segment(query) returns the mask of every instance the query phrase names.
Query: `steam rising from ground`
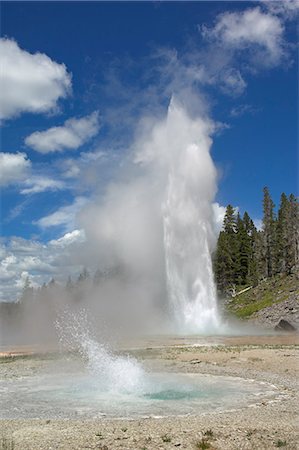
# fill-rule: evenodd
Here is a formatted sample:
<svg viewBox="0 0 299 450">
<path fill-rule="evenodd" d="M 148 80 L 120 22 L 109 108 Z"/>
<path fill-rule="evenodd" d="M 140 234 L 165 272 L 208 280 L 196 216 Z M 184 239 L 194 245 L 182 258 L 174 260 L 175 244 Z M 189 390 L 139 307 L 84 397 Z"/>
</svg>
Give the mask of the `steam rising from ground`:
<svg viewBox="0 0 299 450">
<path fill-rule="evenodd" d="M 126 268 L 129 278 L 134 280 L 135 288 L 139 285 L 141 294 L 133 303 L 143 304 L 147 312 L 154 303 L 167 310 L 170 321 L 176 320 L 174 329 L 188 332 L 216 332 L 220 322 L 217 310 L 216 294 L 211 263 L 211 252 L 215 243 L 212 203 L 216 192 L 216 171 L 210 155 L 211 135 L 214 130 L 214 124 L 202 114 L 191 116 L 181 102 L 173 98 L 171 102 L 165 119 L 157 121 L 144 121 L 137 133 L 131 152 L 131 158 L 124 166 L 121 175 L 122 179 L 110 185 L 104 198 L 96 205 L 88 206 L 82 214 L 82 224 L 90 241 L 95 243 L 99 253 L 113 265 L 117 264 Z"/>
<path fill-rule="evenodd" d="M 69 290 L 57 285 L 38 293 L 36 301 L 25 301 L 19 310 L 22 326 L 16 319 L 11 330 L 14 336 L 23 336 L 22 340 L 36 341 L 55 340 L 54 322 L 57 315 L 66 306 L 75 313 L 82 307 L 86 308 L 96 320 L 97 329 L 105 330 L 105 340 L 112 335 L 171 332 L 198 333 L 220 333 L 221 329 L 212 270 L 211 256 L 216 240 L 212 203 L 216 192 L 217 173 L 210 154 L 211 136 L 215 130 L 215 125 L 207 116 L 204 108 L 186 104 L 184 97 L 172 98 L 165 118 L 143 118 L 136 127 L 135 137 L 120 165 L 118 173 L 98 198 L 83 207 L 78 219 L 86 235 L 86 241 L 82 245 L 80 255 L 76 254 L 76 261 L 81 258 L 84 265 L 94 270 L 99 269 L 102 275 L 96 283 L 91 278 L 82 281 Z M 94 345 L 89 337 L 78 331 L 77 344 L 82 340 L 81 351 L 99 353 L 99 359 L 106 359 L 105 349 Z M 33 316 L 37 326 L 32 327 Z M 68 323 L 67 319 L 63 326 L 67 329 Z M 8 334 L 3 333 L 8 342 Z"/>
</svg>

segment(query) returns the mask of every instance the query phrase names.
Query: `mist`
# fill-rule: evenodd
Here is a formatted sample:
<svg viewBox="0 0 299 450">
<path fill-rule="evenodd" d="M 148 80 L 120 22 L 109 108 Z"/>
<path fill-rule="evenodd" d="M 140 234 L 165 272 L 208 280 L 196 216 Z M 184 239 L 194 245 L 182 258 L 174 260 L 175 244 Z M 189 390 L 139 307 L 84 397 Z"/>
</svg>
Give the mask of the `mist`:
<svg viewBox="0 0 299 450">
<path fill-rule="evenodd" d="M 215 124 L 209 117 L 204 102 L 185 92 L 178 96 L 172 96 L 164 117 L 142 116 L 136 125 L 133 141 L 125 154 L 116 174 L 108 183 L 103 193 L 97 195 L 79 211 L 77 219 L 86 236 L 81 254 L 77 255 L 91 272 L 99 272 L 97 283 L 87 278 L 70 290 L 56 285 L 44 292 L 40 289 L 35 300 L 29 299 L 21 305 L 15 325 L 5 331 L 5 341 L 9 341 L 7 333 L 12 334 L 17 341 L 57 342 L 56 330 L 53 324 L 66 308 L 75 312 L 83 307 L 96 325 L 97 333 L 106 340 L 113 336 L 154 333 L 193 333 L 214 334 L 223 331 L 217 305 L 217 298 L 212 269 L 211 255 L 216 243 L 217 235 L 213 210 L 213 203 L 217 189 L 217 172 L 210 153 Z"/>
</svg>

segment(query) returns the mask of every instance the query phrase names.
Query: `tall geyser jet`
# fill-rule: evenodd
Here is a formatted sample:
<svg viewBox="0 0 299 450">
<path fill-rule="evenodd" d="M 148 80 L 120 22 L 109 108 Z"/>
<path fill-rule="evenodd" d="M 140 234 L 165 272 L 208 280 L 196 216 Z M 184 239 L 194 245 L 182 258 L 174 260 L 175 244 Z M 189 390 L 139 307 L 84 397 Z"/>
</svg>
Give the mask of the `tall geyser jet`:
<svg viewBox="0 0 299 450">
<path fill-rule="evenodd" d="M 220 322 L 211 260 L 211 254 L 216 242 L 213 208 L 213 202 L 216 192 L 217 173 L 210 154 L 211 136 L 215 130 L 215 124 L 202 112 L 194 113 L 194 105 L 186 107 L 185 102 L 172 98 L 166 116 L 157 118 L 143 117 L 137 128 L 134 141 L 127 156 L 122 162 L 119 174 L 107 187 L 105 195 L 100 197 L 96 204 L 91 204 L 82 211 L 81 218 L 91 249 L 102 265 L 123 267 L 126 276 L 110 281 L 106 291 L 98 287 L 99 300 L 96 304 L 101 306 L 103 317 L 109 316 L 128 322 L 130 331 L 137 324 L 143 329 L 157 329 L 167 326 L 167 315 L 172 328 L 180 332 L 219 333 Z"/>
<path fill-rule="evenodd" d="M 214 125 L 209 119 L 199 117 L 191 118 L 181 104 L 173 98 L 168 109 L 166 121 L 154 128 L 151 139 L 143 148 L 142 154 L 144 159 L 153 160 L 153 172 L 157 171 L 157 164 L 162 169 L 164 180 L 164 190 L 161 201 L 161 209 L 163 228 L 165 261 L 169 306 L 175 318 L 177 329 L 183 332 L 195 332 L 204 333 L 215 332 L 219 331 L 220 321 L 217 306 L 217 297 L 213 274 L 211 256 L 212 248 L 215 244 L 212 203 L 216 192 L 216 183 L 217 173 L 210 154 L 210 149 L 212 142 L 210 136 L 214 129 Z"/>
<path fill-rule="evenodd" d="M 191 122 L 184 111 L 172 103 L 169 108 L 168 119 L 172 129 L 177 129 L 181 139 L 177 138 L 173 140 L 170 150 L 172 156 L 169 161 L 169 169 L 165 200 L 163 206 L 164 241 L 168 292 L 170 304 L 179 327 L 183 331 L 206 332 L 215 332 L 219 327 L 219 317 L 217 307 L 217 299 L 212 267 L 211 255 L 212 235 L 212 202 L 215 194 L 216 184 L 216 171 L 210 153 L 211 140 L 209 137 L 210 125 L 198 118 Z"/>
</svg>

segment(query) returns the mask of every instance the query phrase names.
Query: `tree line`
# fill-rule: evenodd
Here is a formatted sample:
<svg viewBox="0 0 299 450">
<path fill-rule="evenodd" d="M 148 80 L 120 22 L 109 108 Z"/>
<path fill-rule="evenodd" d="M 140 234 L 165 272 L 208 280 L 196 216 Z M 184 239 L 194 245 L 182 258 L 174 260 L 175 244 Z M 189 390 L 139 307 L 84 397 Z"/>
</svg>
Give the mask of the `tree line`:
<svg viewBox="0 0 299 450">
<path fill-rule="evenodd" d="M 97 289 L 98 286 L 104 282 L 113 279 L 122 279 L 125 275 L 120 267 L 115 267 L 107 268 L 102 270 L 98 269 L 93 273 L 89 272 L 85 266 L 77 278 L 68 277 L 65 283 L 59 283 L 53 278 L 47 283 L 43 283 L 41 287 L 34 288 L 31 283 L 29 276 L 26 277 L 19 300 L 20 303 L 38 302 L 51 301 L 55 298 L 62 298 L 71 300 L 77 302 L 81 301 L 86 295 L 90 294 Z"/>
<path fill-rule="evenodd" d="M 256 286 L 262 280 L 278 274 L 290 274 L 299 269 L 299 208 L 298 199 L 292 194 L 288 196 L 284 193 L 281 194 L 279 208 L 275 212 L 275 206 L 270 194 L 269 190 L 266 186 L 263 191 L 263 211 L 262 228 L 258 229 L 246 211 L 242 216 L 231 204 L 227 206 L 223 222 L 223 226 L 218 238 L 216 250 L 213 256 L 213 263 L 216 282 L 219 292 L 229 293 L 242 286 Z M 80 301 L 85 294 L 96 291 L 98 286 L 104 282 L 113 279 L 123 279 L 126 275 L 123 267 L 116 267 L 103 270 L 98 270 L 92 275 L 85 267 L 76 280 L 69 277 L 64 286 L 53 280 L 37 289 L 33 289 L 28 277 L 25 281 L 20 301 L 29 301 L 33 299 L 38 300 L 60 296 L 66 296 L 75 301 Z"/>
<path fill-rule="evenodd" d="M 259 231 L 246 211 L 242 217 L 232 205 L 227 206 L 222 229 L 219 236 L 213 260 L 216 283 L 220 292 L 230 292 L 240 286 L 250 285 L 255 286 L 263 279 L 271 277 L 277 274 L 290 274 L 298 270 L 299 260 L 299 210 L 298 199 L 292 194 L 288 196 L 284 193 L 281 194 L 279 208 L 275 212 L 275 206 L 270 194 L 269 190 L 266 186 L 263 190 L 263 215 L 262 226 Z"/>
</svg>

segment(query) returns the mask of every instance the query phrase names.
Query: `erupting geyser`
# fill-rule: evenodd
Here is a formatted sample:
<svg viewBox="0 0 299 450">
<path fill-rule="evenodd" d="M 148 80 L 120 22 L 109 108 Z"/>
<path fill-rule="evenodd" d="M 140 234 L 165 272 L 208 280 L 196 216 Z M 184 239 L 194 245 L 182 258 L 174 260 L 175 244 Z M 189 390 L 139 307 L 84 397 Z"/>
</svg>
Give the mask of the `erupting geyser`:
<svg viewBox="0 0 299 450">
<path fill-rule="evenodd" d="M 123 267 L 127 277 L 118 286 L 115 282 L 115 298 L 120 299 L 114 314 L 124 320 L 127 316 L 131 321 L 130 328 L 137 323 L 148 329 L 160 323 L 166 328 L 185 333 L 219 333 L 220 323 L 211 260 L 211 254 L 216 242 L 213 209 L 213 203 L 217 188 L 217 173 L 210 154 L 211 136 L 215 130 L 215 123 L 209 119 L 205 113 L 186 106 L 183 98 L 171 100 L 166 117 L 157 119 L 143 118 L 137 128 L 135 139 L 128 157 L 123 163 L 118 177 L 108 185 L 105 195 L 100 197 L 98 203 L 87 206 L 82 215 L 82 224 L 93 247 L 101 257 L 101 263 L 107 259 L 107 264 Z M 107 297 L 107 311 L 112 304 Z"/>
<path fill-rule="evenodd" d="M 209 152 L 211 144 L 209 134 L 211 125 L 199 118 L 191 120 L 182 109 L 172 103 L 169 108 L 168 115 L 168 121 L 172 128 L 180 130 L 180 139 L 174 138 L 170 150 L 172 156 L 169 160 L 169 170 L 165 201 L 163 206 L 164 240 L 166 264 L 167 282 L 170 302 L 179 328 L 183 331 L 208 332 L 215 332 L 219 326 L 216 292 L 213 276 L 211 257 L 212 225 L 212 202 L 215 194 L 216 184 L 216 171 Z"/>
<path fill-rule="evenodd" d="M 36 362 L 30 372 L 11 380 L 5 377 L 0 380 L 1 404 L 0 419 L 40 418 L 67 419 L 93 419 L 105 416 L 123 418 L 164 417 L 176 415 L 197 414 L 234 409 L 256 404 L 258 398 L 273 399 L 277 394 L 276 388 L 270 384 L 228 377 L 194 373 L 184 373 L 172 372 L 169 366 L 166 372 L 146 372 L 135 358 L 127 356 L 117 356 L 93 338 L 89 328 L 90 325 L 86 311 L 82 309 L 74 313 L 67 312 L 60 315 L 56 323 L 56 327 L 62 344 L 68 350 L 77 350 L 81 358 L 74 354 L 66 353 L 59 360 L 51 358 L 43 360 L 42 370 L 36 374 Z"/>
<path fill-rule="evenodd" d="M 130 393 L 140 390 L 144 382 L 144 371 L 141 365 L 135 359 L 124 356 L 117 356 L 108 350 L 107 346 L 98 342 L 91 336 L 90 325 L 86 311 L 83 309 L 75 313 L 65 312 L 60 314 L 56 322 L 56 328 L 62 347 L 68 350 L 74 350 L 78 351 L 84 361 L 85 361 L 88 371 L 96 383 L 104 391 L 119 393 Z"/>
</svg>

